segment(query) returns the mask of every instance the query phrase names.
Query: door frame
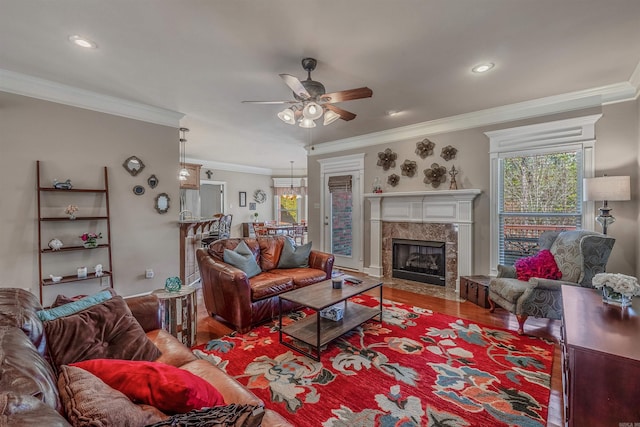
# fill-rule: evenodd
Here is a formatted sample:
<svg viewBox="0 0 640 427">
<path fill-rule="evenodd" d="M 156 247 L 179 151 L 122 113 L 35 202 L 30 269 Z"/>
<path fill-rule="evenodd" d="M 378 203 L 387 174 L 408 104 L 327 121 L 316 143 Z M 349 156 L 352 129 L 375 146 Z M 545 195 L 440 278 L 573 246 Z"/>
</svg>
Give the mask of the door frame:
<svg viewBox="0 0 640 427">
<path fill-rule="evenodd" d="M 227 182 L 225 181 L 211 180 L 205 179 L 201 179 L 199 184 L 220 185 L 222 188 L 222 196 L 221 207 L 221 211 L 220 213 L 226 214 L 226 211 L 225 207 L 227 203 Z"/>
<path fill-rule="evenodd" d="M 364 211 L 363 206 L 364 196 L 364 161 L 365 153 L 328 158 L 317 160 L 320 164 L 320 209 L 321 213 L 320 222 L 320 245 L 323 251 L 327 252 L 331 251 L 327 237 L 330 228 L 325 221 L 326 211 L 327 206 L 330 195 L 326 186 L 327 179 L 327 175 L 339 174 L 342 173 L 355 175 L 357 178 L 352 186 L 358 190 L 358 199 L 353 198 L 353 203 L 357 203 L 359 208 L 357 216 L 353 217 L 354 230 L 357 234 L 355 239 L 353 239 L 353 248 L 354 252 L 359 258 L 356 262 L 358 271 L 362 272 L 364 268 L 364 254 L 363 250 L 364 232 Z"/>
</svg>

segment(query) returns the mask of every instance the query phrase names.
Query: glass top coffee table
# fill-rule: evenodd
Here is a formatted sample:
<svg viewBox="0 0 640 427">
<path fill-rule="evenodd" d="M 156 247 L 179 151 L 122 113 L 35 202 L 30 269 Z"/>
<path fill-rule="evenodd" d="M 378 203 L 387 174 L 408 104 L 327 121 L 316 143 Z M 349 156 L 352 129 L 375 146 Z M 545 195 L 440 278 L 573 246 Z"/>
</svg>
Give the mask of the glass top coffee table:
<svg viewBox="0 0 640 427">
<path fill-rule="evenodd" d="M 358 284 L 343 284 L 341 289 L 333 289 L 331 280 L 325 281 L 281 294 L 279 306 L 279 342 L 284 345 L 315 360 L 320 361 L 321 346 L 325 345 L 368 320 L 378 316 L 382 323 L 382 282 L 376 279 L 368 278 L 362 278 L 362 282 Z M 283 327 L 282 322 L 282 300 L 293 302 L 307 307 L 315 311 L 315 315 L 308 316 Z M 374 308 L 355 303 L 348 299 L 359 294 L 379 287 L 380 299 L 379 307 Z M 344 303 L 342 320 L 335 321 L 322 317 L 320 312 L 324 309 L 339 303 Z M 283 339 L 284 334 L 305 343 L 315 349 L 315 355 Z"/>
</svg>

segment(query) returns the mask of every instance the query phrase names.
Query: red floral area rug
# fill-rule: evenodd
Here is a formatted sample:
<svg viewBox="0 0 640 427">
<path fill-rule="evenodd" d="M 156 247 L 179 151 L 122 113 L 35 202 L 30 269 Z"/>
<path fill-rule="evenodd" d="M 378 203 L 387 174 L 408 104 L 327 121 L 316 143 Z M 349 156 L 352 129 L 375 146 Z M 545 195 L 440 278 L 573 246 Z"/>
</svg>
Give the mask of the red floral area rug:
<svg viewBox="0 0 640 427">
<path fill-rule="evenodd" d="M 550 378 L 554 348 L 553 343 L 537 338 L 517 335 L 513 332 L 489 327 L 424 309 L 384 300 L 383 323 L 372 320 L 329 344 L 323 349 L 320 363 L 279 344 L 277 322 L 259 327 L 246 334 L 232 334 L 193 348 L 194 354 L 215 364 L 249 388 L 264 401 L 267 407 L 278 412 L 296 426 L 350 427 L 361 426 L 428 426 L 451 427 L 476 426 L 546 426 L 550 388 Z M 371 307 L 378 304 L 377 299 L 365 295 L 351 300 Z M 289 323 L 314 312 L 306 310 L 292 313 L 282 322 Z"/>
</svg>

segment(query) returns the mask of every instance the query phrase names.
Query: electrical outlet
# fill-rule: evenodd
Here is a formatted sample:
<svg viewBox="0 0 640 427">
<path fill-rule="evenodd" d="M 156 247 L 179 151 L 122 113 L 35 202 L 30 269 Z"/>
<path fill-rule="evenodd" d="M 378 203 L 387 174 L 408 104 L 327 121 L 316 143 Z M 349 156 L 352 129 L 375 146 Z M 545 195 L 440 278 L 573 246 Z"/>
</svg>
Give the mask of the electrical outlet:
<svg viewBox="0 0 640 427">
<path fill-rule="evenodd" d="M 145 274 L 145 278 L 150 279 L 154 278 L 154 271 L 151 269 L 146 269 Z"/>
</svg>

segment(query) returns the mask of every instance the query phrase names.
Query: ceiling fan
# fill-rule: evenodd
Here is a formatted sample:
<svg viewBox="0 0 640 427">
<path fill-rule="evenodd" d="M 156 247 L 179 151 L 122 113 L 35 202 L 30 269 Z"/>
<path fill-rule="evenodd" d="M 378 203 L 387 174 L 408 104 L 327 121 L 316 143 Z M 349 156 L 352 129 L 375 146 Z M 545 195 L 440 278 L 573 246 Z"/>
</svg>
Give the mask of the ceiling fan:
<svg viewBox="0 0 640 427">
<path fill-rule="evenodd" d="M 366 87 L 327 93 L 323 84 L 311 79 L 311 72 L 316 68 L 317 60 L 313 58 L 304 58 L 301 63 L 303 68 L 308 74 L 307 79 L 302 81 L 290 74 L 279 74 L 285 83 L 293 92 L 294 100 L 280 101 L 241 101 L 245 103 L 266 104 L 292 104 L 288 108 L 278 113 L 278 117 L 285 123 L 293 125 L 297 123 L 304 128 L 312 128 L 316 126 L 315 120 L 323 116 L 323 125 L 327 125 L 340 118 L 346 121 L 353 120 L 357 115 L 334 105 L 336 103 L 370 97 L 372 96 L 372 90 Z"/>
</svg>

